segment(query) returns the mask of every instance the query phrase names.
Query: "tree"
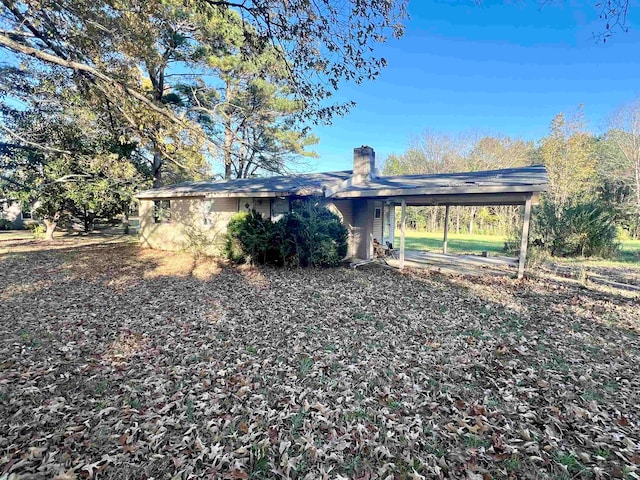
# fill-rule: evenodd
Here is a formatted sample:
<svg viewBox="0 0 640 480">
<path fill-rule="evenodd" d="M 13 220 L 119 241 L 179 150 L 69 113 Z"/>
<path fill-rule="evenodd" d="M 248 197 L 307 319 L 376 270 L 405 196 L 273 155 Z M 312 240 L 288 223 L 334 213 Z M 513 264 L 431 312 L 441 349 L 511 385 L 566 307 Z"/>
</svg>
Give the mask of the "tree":
<svg viewBox="0 0 640 480">
<path fill-rule="evenodd" d="M 472 145 L 472 137 L 468 135 L 450 135 L 434 131 L 425 131 L 418 137 L 413 139 L 406 153 L 399 155 L 392 154 L 385 162 L 383 170 L 385 175 L 444 173 L 455 171 L 464 171 L 464 160 Z"/>
<path fill-rule="evenodd" d="M 468 170 L 473 171 L 519 167 L 533 164 L 534 146 L 533 142 L 510 138 L 505 136 L 483 136 L 476 142 L 468 156 Z M 493 207 L 480 207 L 478 214 L 479 225 L 481 231 L 485 223 L 499 225 L 498 231 L 502 233 L 510 233 L 521 217 L 521 213 L 518 207 L 508 206 L 497 206 Z M 472 233 L 476 212 L 476 207 L 469 207 L 469 232 Z"/>
<path fill-rule="evenodd" d="M 541 141 L 539 154 L 547 169 L 549 180 L 547 192 L 542 195 L 541 204 L 535 217 L 534 230 L 552 255 L 588 255 L 611 256 L 617 251 L 616 209 L 612 208 L 598 174 L 599 141 L 586 130 L 580 106 L 575 116 L 568 120 L 561 112 L 551 122 L 550 134 Z"/>
<path fill-rule="evenodd" d="M 505 136 L 483 136 L 474 144 L 469 155 L 469 167 L 471 171 L 506 168 L 520 167 L 532 164 L 534 149 L 534 143 L 531 141 L 525 141 L 521 139 L 515 139 Z"/>
<path fill-rule="evenodd" d="M 95 218 L 108 217 L 126 210 L 137 187 L 144 184 L 146 171 L 137 151 L 137 145 L 126 142 L 118 130 L 112 130 L 108 117 L 100 108 L 100 103 L 93 104 L 93 109 L 86 108 L 87 97 L 92 98 L 88 92 L 77 90 L 72 82 L 56 83 L 57 77 L 21 75 L 13 71 L 16 82 L 23 82 L 23 103 L 27 107 L 13 108 L 4 103 L 2 111 L 3 133 L 0 139 L 0 166 L 3 173 L 4 187 L 22 200 L 38 205 L 37 212 L 43 219 L 47 228 L 46 239 L 51 240 L 58 224 L 67 216 L 77 213 L 85 222 L 85 228 L 90 229 Z"/>
<path fill-rule="evenodd" d="M 86 160 L 83 165 L 77 165 L 76 168 L 88 176 L 81 181 L 67 182 L 62 193 L 68 200 L 68 211 L 72 216 L 80 219 L 83 223 L 84 231 L 88 232 L 92 230 L 96 219 L 110 220 L 121 214 L 127 214 L 137 187 L 143 180 L 136 169 L 133 163 L 115 153 L 94 156 Z"/>
<path fill-rule="evenodd" d="M 275 48 L 269 47 L 256 51 L 251 40 L 251 30 L 235 12 L 228 12 L 224 40 L 225 50 L 224 54 L 211 55 L 207 61 L 219 80 L 219 87 L 202 84 L 197 88 L 188 87 L 192 92 L 193 111 L 197 114 L 196 118 L 216 145 L 224 167 L 224 178 L 244 178 L 260 173 L 285 173 L 292 163 L 303 157 L 316 156 L 304 148 L 317 143 L 317 138 L 300 125 L 299 116 L 302 110 L 302 103 L 293 96 L 294 89 L 288 76 L 288 69 Z"/>
<path fill-rule="evenodd" d="M 201 179 L 207 177 L 208 169 L 205 157 L 207 138 L 195 122 L 184 122 L 185 106 L 188 99 L 180 94 L 190 92 L 187 87 L 202 81 L 202 76 L 210 72 L 207 66 L 208 58 L 218 54 L 225 48 L 220 26 L 224 21 L 213 7 L 198 10 L 189 7 L 179 0 L 167 1 L 133 2 L 129 1 L 119 2 L 121 11 L 110 20 L 118 34 L 113 44 L 116 52 L 123 54 L 130 65 L 129 76 L 135 79 L 137 71 L 141 72 L 139 80 L 143 91 L 158 109 L 165 109 L 170 115 L 164 115 L 155 110 L 140 108 L 138 104 L 123 103 L 119 108 L 132 127 L 137 128 L 138 141 L 147 144 L 152 156 L 151 165 L 155 187 L 164 184 L 163 171 L 168 170 L 170 183 L 184 179 L 184 173 L 190 179 Z M 172 120 L 171 115 L 181 119 L 180 124 Z M 188 69 L 190 74 L 177 73 Z M 136 8 L 132 11 L 127 8 L 132 6 Z"/>
<path fill-rule="evenodd" d="M 11 29 L 4 39 L 0 37 L 0 44 L 18 55 L 11 61 L 21 63 L 22 69 L 34 76 L 48 75 L 59 80 L 70 79 L 79 91 L 87 92 L 90 97 L 99 96 L 112 123 L 117 123 L 120 134 L 127 137 L 126 141 L 139 143 L 151 152 L 150 166 L 157 184 L 162 182 L 161 167 L 169 160 L 178 180 L 182 179 L 184 170 L 198 173 L 205 171 L 206 163 L 200 147 L 206 139 L 200 130 L 179 117 L 175 108 L 177 101 L 170 95 L 169 86 L 165 81 L 165 70 L 172 61 L 188 56 L 183 46 L 188 40 L 176 30 L 181 25 L 177 20 L 181 13 L 166 2 L 154 2 L 155 9 L 146 7 L 146 2 L 121 4 L 117 2 L 51 2 L 50 11 L 39 3 L 4 1 L 6 27 Z M 68 69 L 77 73 L 68 77 Z M 16 93 L 8 88 L 7 94 Z M 161 50 L 165 55 L 157 54 Z"/>
<path fill-rule="evenodd" d="M 412 141 L 406 153 L 399 155 L 394 154 L 387 157 L 383 172 L 388 175 L 463 172 L 524 166 L 532 163 L 534 143 L 502 136 L 482 136 L 472 133 L 452 135 L 434 131 L 428 131 Z M 518 217 L 518 210 L 512 207 L 477 208 L 479 207 L 454 207 L 452 219 L 459 234 L 461 221 L 467 223 L 469 233 L 473 233 L 476 223 L 481 229 L 485 226 L 495 228 L 501 233 L 508 233 Z M 444 221 L 444 208 L 440 207 L 430 208 L 420 207 L 411 209 L 407 221 L 416 228 L 426 228 L 432 230 L 442 229 Z"/>
<path fill-rule="evenodd" d="M 296 0 L 288 1 L 263 0 L 259 2 L 196 0 L 186 3 L 177 1 L 95 0 L 3 0 L 1 46 L 23 60 L 30 56 L 42 63 L 76 72 L 79 79 L 92 84 L 115 103 L 133 127 L 139 121 L 150 128 L 142 128 L 155 150 L 164 144 L 165 137 L 177 138 L 190 132 L 193 138 L 200 138 L 197 125 L 172 107 L 174 98 L 167 98 L 165 82 L 170 61 L 187 61 L 198 68 L 196 75 L 206 73 L 206 67 L 196 62 L 198 54 L 215 52 L 217 27 L 228 11 L 235 11 L 241 16 L 254 52 L 273 48 L 286 66 L 294 97 L 301 104 L 300 117 L 329 122 L 333 114 L 344 114 L 352 104 L 332 104 L 327 101 L 343 81 L 361 82 L 376 77 L 387 61 L 372 54 L 376 44 L 386 41 L 388 33 L 398 38 L 404 30 L 400 22 L 405 16 L 405 0 L 354 0 L 345 2 Z M 145 89 L 139 70 L 147 73 L 151 88 Z M 154 168 L 164 160 L 156 150 Z M 170 159 L 172 152 L 164 151 L 163 156 Z"/>
<path fill-rule="evenodd" d="M 609 129 L 605 137 L 613 147 L 607 157 L 607 166 L 624 184 L 629 186 L 634 195 L 635 203 L 633 210 L 635 217 L 633 224 L 632 232 L 636 237 L 640 232 L 640 100 L 636 100 L 617 109 L 609 120 Z"/>
<path fill-rule="evenodd" d="M 582 110 L 581 105 L 575 115 L 567 120 L 564 113 L 560 113 L 551 121 L 550 134 L 541 141 L 539 155 L 546 167 L 549 179 L 549 185 L 546 197 L 556 205 L 556 211 L 559 215 L 572 204 L 594 194 L 595 190 L 594 182 L 596 161 L 595 150 L 595 138 L 586 131 Z"/>
</svg>

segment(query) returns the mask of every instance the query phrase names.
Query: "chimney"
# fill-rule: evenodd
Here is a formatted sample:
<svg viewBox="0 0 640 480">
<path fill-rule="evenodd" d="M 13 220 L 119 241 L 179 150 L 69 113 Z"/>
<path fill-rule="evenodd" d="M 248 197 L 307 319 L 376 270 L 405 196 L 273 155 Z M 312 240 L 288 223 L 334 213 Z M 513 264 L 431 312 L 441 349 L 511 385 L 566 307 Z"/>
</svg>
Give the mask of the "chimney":
<svg viewBox="0 0 640 480">
<path fill-rule="evenodd" d="M 358 183 L 368 179 L 374 178 L 376 177 L 375 162 L 375 153 L 372 147 L 368 146 L 363 146 L 354 148 L 354 161 L 352 178 L 353 176 L 353 183 Z"/>
</svg>

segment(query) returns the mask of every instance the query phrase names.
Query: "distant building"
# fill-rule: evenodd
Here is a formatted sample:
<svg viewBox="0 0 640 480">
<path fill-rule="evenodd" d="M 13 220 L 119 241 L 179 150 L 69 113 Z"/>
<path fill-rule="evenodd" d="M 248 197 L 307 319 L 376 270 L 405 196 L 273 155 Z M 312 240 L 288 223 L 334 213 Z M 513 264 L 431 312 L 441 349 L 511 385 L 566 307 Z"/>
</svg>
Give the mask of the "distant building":
<svg viewBox="0 0 640 480">
<path fill-rule="evenodd" d="M 20 202 L 5 198 L 0 198 L 0 219 L 5 219 L 11 221 L 14 229 L 20 229 L 24 228 L 24 220 L 31 218 L 31 212 L 23 212 Z"/>
</svg>

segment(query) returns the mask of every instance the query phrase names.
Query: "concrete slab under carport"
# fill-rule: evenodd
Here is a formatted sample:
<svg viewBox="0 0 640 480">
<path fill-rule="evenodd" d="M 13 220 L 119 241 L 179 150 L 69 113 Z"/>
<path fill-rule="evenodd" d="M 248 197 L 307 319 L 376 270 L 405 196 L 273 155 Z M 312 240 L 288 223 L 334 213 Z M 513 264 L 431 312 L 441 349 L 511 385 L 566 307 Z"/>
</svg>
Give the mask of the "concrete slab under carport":
<svg viewBox="0 0 640 480">
<path fill-rule="evenodd" d="M 488 257 L 464 254 L 464 255 L 457 254 L 453 255 L 427 251 L 405 250 L 404 267 L 434 270 L 444 273 L 481 276 L 489 274 L 501 276 L 512 276 L 517 272 L 518 264 L 518 258 L 505 257 L 501 256 Z M 400 268 L 400 260 L 396 258 L 385 258 L 387 264 L 392 267 Z"/>
<path fill-rule="evenodd" d="M 532 204 L 539 202 L 539 191 L 499 191 L 501 192 L 441 195 L 401 196 L 394 199 L 400 201 L 401 210 L 400 233 L 400 243 L 398 269 L 404 269 L 406 257 L 405 241 L 406 219 L 406 206 L 432 206 L 441 205 L 446 207 L 443 246 L 443 256 L 452 257 L 447 253 L 449 214 L 449 208 L 456 205 L 467 206 L 495 206 L 502 205 L 523 206 L 524 210 L 520 252 L 517 261 L 517 278 L 521 279 L 524 275 Z"/>
</svg>

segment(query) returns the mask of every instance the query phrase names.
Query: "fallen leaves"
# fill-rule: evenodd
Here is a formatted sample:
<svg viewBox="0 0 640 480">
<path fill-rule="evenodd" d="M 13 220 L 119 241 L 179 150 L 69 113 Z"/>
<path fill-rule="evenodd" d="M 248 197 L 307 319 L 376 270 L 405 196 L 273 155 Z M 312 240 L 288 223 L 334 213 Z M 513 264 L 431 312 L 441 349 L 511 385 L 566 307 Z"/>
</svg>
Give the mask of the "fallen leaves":
<svg viewBox="0 0 640 480">
<path fill-rule="evenodd" d="M 301 478 L 305 479 L 506 478 L 636 478 L 640 456 L 639 419 L 640 310 L 637 300 L 541 280 L 521 283 L 506 279 L 448 277 L 420 272 L 397 273 L 381 268 L 310 270 L 235 269 L 212 261 L 194 262 L 188 255 L 140 250 L 131 245 L 67 242 L 63 248 L 48 251 L 29 246 L 29 256 L 9 251 L 0 260 L 0 475 L 30 478 Z"/>
</svg>

